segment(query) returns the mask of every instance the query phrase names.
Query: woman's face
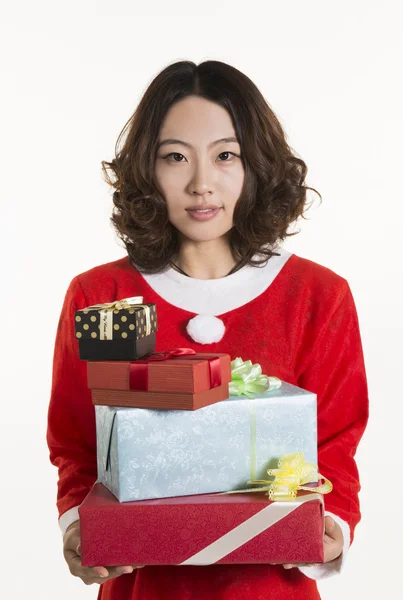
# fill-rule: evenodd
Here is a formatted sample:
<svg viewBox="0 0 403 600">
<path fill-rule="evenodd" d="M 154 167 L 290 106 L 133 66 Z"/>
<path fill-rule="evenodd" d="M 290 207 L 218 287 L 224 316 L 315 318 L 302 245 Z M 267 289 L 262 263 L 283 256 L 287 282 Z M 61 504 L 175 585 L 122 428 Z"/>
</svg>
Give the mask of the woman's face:
<svg viewBox="0 0 403 600">
<path fill-rule="evenodd" d="M 162 124 L 157 152 L 155 171 L 157 181 L 167 203 L 169 220 L 183 236 L 194 241 L 209 241 L 225 235 L 233 226 L 233 215 L 235 204 L 240 196 L 244 181 L 244 167 L 240 157 L 241 151 L 229 114 L 225 109 L 211 101 L 195 96 L 189 96 L 173 105 L 168 112 Z M 233 138 L 223 142 L 223 138 Z"/>
</svg>

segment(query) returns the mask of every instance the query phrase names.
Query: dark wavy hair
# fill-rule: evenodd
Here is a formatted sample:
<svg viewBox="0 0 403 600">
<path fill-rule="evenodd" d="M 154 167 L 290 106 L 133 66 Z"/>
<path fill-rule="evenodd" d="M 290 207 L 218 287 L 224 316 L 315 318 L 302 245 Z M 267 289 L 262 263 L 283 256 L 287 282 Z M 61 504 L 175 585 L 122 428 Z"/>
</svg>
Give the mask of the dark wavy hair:
<svg viewBox="0 0 403 600">
<path fill-rule="evenodd" d="M 321 196 L 316 190 L 304 185 L 308 166 L 291 149 L 278 119 L 254 83 L 244 73 L 223 62 L 210 60 L 198 64 L 188 61 L 179 61 L 168 66 L 156 76 L 146 90 L 134 113 L 124 126 L 116 142 L 115 157 L 111 162 L 101 161 L 106 182 L 114 188 L 113 199 L 114 206 L 111 221 L 119 237 L 123 241 L 131 261 L 143 273 L 155 273 L 164 271 L 177 254 L 179 247 L 178 231 L 168 220 L 167 205 L 155 179 L 154 169 L 161 125 L 167 112 L 173 104 L 188 96 L 199 96 L 214 102 L 226 109 L 230 115 L 240 145 L 245 174 L 243 189 L 234 209 L 234 224 L 229 233 L 230 247 L 235 260 L 241 264 L 262 265 L 275 253 L 271 248 L 276 242 L 296 233 L 287 233 L 289 225 L 303 215 L 307 207 L 306 193 L 309 189 Z"/>
</svg>

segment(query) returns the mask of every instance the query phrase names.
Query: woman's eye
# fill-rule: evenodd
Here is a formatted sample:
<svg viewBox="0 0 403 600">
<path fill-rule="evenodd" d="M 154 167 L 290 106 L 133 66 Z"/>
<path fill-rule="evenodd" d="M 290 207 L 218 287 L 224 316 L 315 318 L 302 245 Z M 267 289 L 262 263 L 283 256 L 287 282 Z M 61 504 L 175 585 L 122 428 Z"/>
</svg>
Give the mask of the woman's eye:
<svg viewBox="0 0 403 600">
<path fill-rule="evenodd" d="M 237 157 L 237 155 L 231 152 L 227 151 L 220 153 L 219 156 L 226 155 L 231 155 L 235 157 L 236 155 Z M 229 162 L 231 161 L 225 160 L 221 161 L 224 162 Z"/>
<path fill-rule="evenodd" d="M 170 153 L 163 158 L 165 159 L 170 161 L 168 162 L 184 162 L 180 159 L 185 157 L 183 155 L 179 153 L 173 152 L 174 153 Z M 234 153 L 228 151 L 224 151 L 226 152 L 223 152 L 218 155 L 219 157 L 224 156 L 228 157 L 228 155 L 231 155 L 235 157 L 239 156 Z M 223 158 L 225 159 L 220 161 L 221 162 L 231 162 L 227 158 Z M 170 160 L 169 160 L 170 158 L 171 157 L 174 159 Z M 181 157 L 179 160 L 176 158 Z"/>
<path fill-rule="evenodd" d="M 163 158 L 168 159 L 172 156 L 175 157 L 183 157 L 183 155 L 179 153 L 170 153 Z M 173 160 L 175 161 L 170 161 L 173 162 L 184 162 L 180 160 Z"/>
</svg>

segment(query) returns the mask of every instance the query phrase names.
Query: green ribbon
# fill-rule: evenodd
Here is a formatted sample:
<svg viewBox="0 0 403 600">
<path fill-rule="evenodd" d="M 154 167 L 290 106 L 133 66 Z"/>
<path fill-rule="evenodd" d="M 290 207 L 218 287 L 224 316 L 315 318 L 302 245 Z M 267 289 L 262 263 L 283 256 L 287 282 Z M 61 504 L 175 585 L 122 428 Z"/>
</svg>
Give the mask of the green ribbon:
<svg viewBox="0 0 403 600">
<path fill-rule="evenodd" d="M 229 394 L 239 396 L 243 394 L 252 400 L 254 398 L 253 394 L 258 394 L 263 392 L 281 387 L 281 380 L 276 377 L 270 377 L 262 374 L 262 369 L 260 363 L 252 364 L 251 360 L 244 361 L 240 358 L 237 358 L 231 362 L 232 380 L 229 385 Z"/>
<path fill-rule="evenodd" d="M 240 358 L 231 361 L 232 380 L 229 385 L 229 394 L 233 396 L 239 396 L 244 395 L 250 399 L 250 453 L 251 457 L 250 468 L 251 481 L 256 479 L 256 409 L 254 399 L 254 394 L 262 393 L 268 390 L 273 390 L 281 387 L 281 380 L 277 377 L 270 377 L 262 374 L 262 369 L 260 363 L 252 364 L 251 360 L 244 361 Z"/>
</svg>

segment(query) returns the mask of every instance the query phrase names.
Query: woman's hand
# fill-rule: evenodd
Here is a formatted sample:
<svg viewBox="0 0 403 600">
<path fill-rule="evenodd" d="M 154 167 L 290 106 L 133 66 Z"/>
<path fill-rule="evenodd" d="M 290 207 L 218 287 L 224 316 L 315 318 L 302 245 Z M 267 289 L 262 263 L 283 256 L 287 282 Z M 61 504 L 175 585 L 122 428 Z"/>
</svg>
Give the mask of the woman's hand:
<svg viewBox="0 0 403 600">
<path fill-rule="evenodd" d="M 338 558 L 343 550 L 344 539 L 342 531 L 340 527 L 331 516 L 326 516 L 325 519 L 324 544 L 324 563 L 327 563 Z M 296 564 L 282 564 L 283 568 L 288 569 L 301 566 L 318 566 L 323 563 L 318 563 L 314 564 L 310 563 L 300 563 Z"/>
<path fill-rule="evenodd" d="M 81 563 L 80 540 L 80 523 L 78 519 L 68 527 L 63 538 L 63 552 L 70 571 L 73 575 L 79 577 L 87 586 L 96 583 L 101 584 L 110 579 L 115 578 L 123 574 L 132 573 L 134 569 L 142 567 L 136 566 L 128 566 L 106 567 L 102 566 L 92 567 L 83 567 Z"/>
</svg>

